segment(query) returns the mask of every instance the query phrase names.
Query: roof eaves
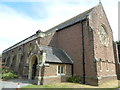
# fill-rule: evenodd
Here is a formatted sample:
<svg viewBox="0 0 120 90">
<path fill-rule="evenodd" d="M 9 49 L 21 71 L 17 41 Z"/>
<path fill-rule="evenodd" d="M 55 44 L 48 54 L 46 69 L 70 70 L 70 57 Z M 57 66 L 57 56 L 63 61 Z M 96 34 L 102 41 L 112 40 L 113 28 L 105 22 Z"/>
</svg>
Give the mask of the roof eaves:
<svg viewBox="0 0 120 90">
<path fill-rule="evenodd" d="M 33 34 L 33 35 L 19 42 L 8 48 L 3 51 L 2 53 L 4 53 L 15 48 L 24 44 L 28 42 L 37 38 L 39 37 L 36 37 L 36 34 Z"/>
<path fill-rule="evenodd" d="M 70 63 L 60 62 L 55 62 L 49 61 L 45 61 L 46 63 L 50 63 L 61 64 L 71 64 L 72 65 L 74 63 Z"/>
</svg>

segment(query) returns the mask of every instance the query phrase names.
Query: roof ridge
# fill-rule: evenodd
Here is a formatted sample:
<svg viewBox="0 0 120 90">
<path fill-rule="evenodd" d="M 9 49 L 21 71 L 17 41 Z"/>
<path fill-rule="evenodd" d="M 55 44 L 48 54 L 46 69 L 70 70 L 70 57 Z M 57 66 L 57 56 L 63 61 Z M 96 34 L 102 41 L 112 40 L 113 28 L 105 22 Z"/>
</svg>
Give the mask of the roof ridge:
<svg viewBox="0 0 120 90">
<path fill-rule="evenodd" d="M 51 28 L 44 32 L 47 33 L 50 31 L 50 32 L 55 30 L 56 31 L 59 29 L 56 27 L 58 27 L 63 24 L 64 24 L 69 21 L 71 21 L 71 20 L 76 18 L 79 17 L 79 18 L 83 16 L 81 15 L 88 14 L 97 6 L 93 7 L 85 11 L 84 12 L 77 15 L 61 23 Z M 80 19 L 80 21 L 81 21 L 81 20 Z"/>
</svg>

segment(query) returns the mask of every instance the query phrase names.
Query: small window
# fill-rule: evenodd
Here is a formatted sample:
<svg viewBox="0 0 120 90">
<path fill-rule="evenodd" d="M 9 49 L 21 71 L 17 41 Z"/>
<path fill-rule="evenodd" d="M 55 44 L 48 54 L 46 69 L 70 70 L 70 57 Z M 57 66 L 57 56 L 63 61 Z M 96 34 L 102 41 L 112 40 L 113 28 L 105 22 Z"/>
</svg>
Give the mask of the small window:
<svg viewBox="0 0 120 90">
<path fill-rule="evenodd" d="M 64 68 L 65 67 L 61 66 L 61 71 L 62 75 L 64 72 Z"/>
<path fill-rule="evenodd" d="M 102 60 L 100 63 L 100 71 L 102 71 Z"/>
<path fill-rule="evenodd" d="M 58 65 L 57 72 L 59 75 L 65 74 L 65 65 Z"/>
<path fill-rule="evenodd" d="M 60 75 L 60 64 L 58 67 L 58 72 Z"/>
<path fill-rule="evenodd" d="M 106 70 L 109 71 L 109 66 L 108 61 L 107 59 L 106 66 Z"/>
</svg>

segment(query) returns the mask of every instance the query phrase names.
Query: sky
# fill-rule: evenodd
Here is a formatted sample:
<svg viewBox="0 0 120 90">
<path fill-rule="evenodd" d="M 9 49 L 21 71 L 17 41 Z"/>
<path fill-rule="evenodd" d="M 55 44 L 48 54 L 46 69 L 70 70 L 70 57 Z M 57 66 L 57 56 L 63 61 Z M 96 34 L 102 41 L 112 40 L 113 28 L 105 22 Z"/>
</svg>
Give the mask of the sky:
<svg viewBox="0 0 120 90">
<path fill-rule="evenodd" d="M 0 53 L 2 53 L 2 51 L 19 42 L 32 35 L 36 33 L 36 31 L 40 29 L 40 30 L 45 31 L 53 27 L 54 26 L 59 24 L 81 13 L 99 4 L 99 0 L 34 0 L 34 3 L 33 0 L 0 0 L 0 47 Z M 105 11 L 111 27 L 113 32 L 114 41 L 117 41 L 118 39 L 118 1 L 120 0 L 101 0 L 103 6 Z"/>
</svg>

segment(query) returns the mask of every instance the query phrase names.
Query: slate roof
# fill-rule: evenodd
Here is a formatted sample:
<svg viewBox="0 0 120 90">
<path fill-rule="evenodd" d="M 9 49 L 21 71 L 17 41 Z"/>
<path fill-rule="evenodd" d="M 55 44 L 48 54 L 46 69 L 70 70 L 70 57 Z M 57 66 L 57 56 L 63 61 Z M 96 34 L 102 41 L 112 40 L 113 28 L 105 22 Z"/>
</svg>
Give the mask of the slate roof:
<svg viewBox="0 0 120 90">
<path fill-rule="evenodd" d="M 37 36 L 36 38 L 36 34 L 33 35 L 17 43 L 10 47 L 6 49 L 1 53 L 3 53 L 15 48 L 24 44 L 28 42 L 38 38 Z"/>
<path fill-rule="evenodd" d="M 94 8 L 94 7 L 90 9 L 72 18 L 54 27 L 46 31 L 46 33 L 48 33 L 52 31 L 57 31 L 64 28 L 74 24 L 81 21 L 86 19 L 89 14 L 91 13 Z"/>
<path fill-rule="evenodd" d="M 73 64 L 73 63 L 72 59 L 68 56 L 66 52 L 60 49 L 55 48 L 51 47 L 44 46 L 40 46 L 40 50 L 45 50 L 46 52 L 46 62 L 56 63 L 69 64 Z"/>
</svg>

